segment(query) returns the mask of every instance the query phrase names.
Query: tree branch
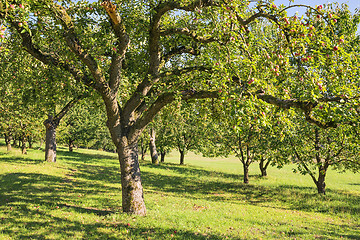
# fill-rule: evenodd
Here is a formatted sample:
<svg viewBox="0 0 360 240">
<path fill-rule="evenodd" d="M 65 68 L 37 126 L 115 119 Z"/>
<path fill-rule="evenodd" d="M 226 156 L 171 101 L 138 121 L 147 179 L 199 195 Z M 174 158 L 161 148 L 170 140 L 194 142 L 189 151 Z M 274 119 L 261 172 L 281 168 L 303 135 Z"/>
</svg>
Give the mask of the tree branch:
<svg viewBox="0 0 360 240">
<path fill-rule="evenodd" d="M 192 38 L 193 40 L 193 41 L 201 43 L 208 43 L 212 42 L 217 41 L 217 39 L 211 36 L 205 37 L 198 36 L 195 31 L 191 31 L 186 27 L 184 28 L 173 28 L 165 30 L 161 30 L 160 33 L 161 36 L 176 34 L 184 35 Z"/>
<path fill-rule="evenodd" d="M 81 82 L 88 86 L 93 86 L 93 82 L 90 76 L 78 69 L 72 64 L 69 64 L 59 58 L 56 53 L 52 52 L 46 52 L 42 51 L 39 47 L 34 44 L 32 37 L 29 32 L 25 31 L 20 27 L 19 27 L 18 23 L 10 20 L 11 26 L 17 31 L 20 36 L 22 40 L 22 45 L 28 53 L 38 60 L 47 65 L 52 66 L 58 67 L 68 72 L 73 76 L 76 81 Z"/>
<path fill-rule="evenodd" d="M 171 49 L 169 52 L 162 57 L 162 61 L 166 63 L 167 62 L 174 56 L 179 55 L 185 53 L 190 54 L 196 56 L 200 55 L 200 51 L 196 48 L 188 48 L 184 46 L 179 46 L 179 47 Z"/>
<path fill-rule="evenodd" d="M 187 73 L 195 71 L 207 72 L 211 72 L 212 68 L 210 68 L 206 66 L 191 66 L 193 67 L 178 68 L 168 71 L 163 72 L 158 76 L 162 77 L 179 76 L 180 76 Z"/>
<path fill-rule="evenodd" d="M 110 68 L 110 79 L 109 81 L 110 89 L 116 94 L 118 90 L 121 78 L 121 73 L 122 65 L 123 59 L 124 61 L 125 54 L 130 43 L 130 39 L 126 31 L 126 29 L 119 14 L 116 11 L 116 7 L 110 0 L 106 0 L 102 2 L 102 4 L 111 20 L 112 26 L 118 41 L 117 42 L 117 46 L 116 53 L 112 56 L 112 60 Z"/>
<path fill-rule="evenodd" d="M 136 121 L 136 125 L 133 129 L 137 129 L 140 131 L 149 123 L 150 123 L 157 113 L 165 106 L 169 104 L 175 100 L 176 94 L 175 92 L 171 92 L 169 93 L 165 93 L 159 96 L 151 106 L 146 110 L 138 121 Z M 219 97 L 218 92 L 212 91 L 202 91 L 189 90 L 181 92 L 181 99 L 185 100 L 185 101 L 193 99 L 217 98 Z"/>
<path fill-rule="evenodd" d="M 95 85 L 100 92 L 105 93 L 109 91 L 108 85 L 105 80 L 105 78 L 100 69 L 97 63 L 93 57 L 87 52 L 83 49 L 79 40 L 76 35 L 73 23 L 71 17 L 67 13 L 64 7 L 59 5 L 55 4 L 50 6 L 50 10 L 55 14 L 55 18 L 59 20 L 64 29 L 64 33 L 67 44 L 74 54 L 78 56 L 81 61 L 87 66 L 95 80 L 96 84 Z"/>
<path fill-rule="evenodd" d="M 60 121 L 74 105 L 82 99 L 86 97 L 87 95 L 88 94 L 83 94 L 76 97 L 66 104 L 58 114 L 54 117 L 53 121 L 57 123 L 57 125 Z"/>
</svg>

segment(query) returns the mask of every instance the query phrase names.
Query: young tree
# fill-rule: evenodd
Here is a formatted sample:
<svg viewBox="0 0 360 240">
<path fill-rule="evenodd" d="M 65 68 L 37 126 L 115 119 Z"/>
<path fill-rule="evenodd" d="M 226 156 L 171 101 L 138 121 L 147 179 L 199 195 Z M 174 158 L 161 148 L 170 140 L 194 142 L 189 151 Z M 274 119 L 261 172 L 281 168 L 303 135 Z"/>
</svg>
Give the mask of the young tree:
<svg viewBox="0 0 360 240">
<path fill-rule="evenodd" d="M 284 124 L 282 121 L 284 117 L 284 113 L 278 112 L 276 114 L 276 109 L 266 105 L 252 97 L 240 101 L 234 98 L 226 95 L 220 104 L 213 104 L 213 107 L 208 110 L 211 114 L 205 114 L 206 124 L 204 129 L 208 142 L 204 144 L 202 151 L 204 155 L 211 156 L 228 156 L 233 154 L 239 159 L 243 166 L 243 180 L 245 184 L 249 183 L 249 168 L 252 163 L 259 161 L 262 171 L 262 175 L 266 175 L 266 169 L 269 164 L 274 162 L 274 157 L 278 155 L 278 143 L 282 141 L 279 136 L 281 135 L 281 129 Z"/>
<path fill-rule="evenodd" d="M 360 162 L 357 156 L 360 149 L 356 138 L 353 132 L 353 127 L 358 128 L 358 123 L 356 126 L 344 125 L 336 128 L 324 129 L 304 123 L 299 123 L 287 139 L 289 147 L 287 152 L 283 152 L 293 157 L 293 162 L 297 163 L 297 171 L 295 168 L 294 172 L 298 171 L 302 174 L 306 175 L 310 175 L 316 186 L 319 194 L 325 194 L 325 180 L 327 172 L 330 166 L 340 170 L 346 170 L 350 169 L 355 172 L 360 170 Z"/>
</svg>

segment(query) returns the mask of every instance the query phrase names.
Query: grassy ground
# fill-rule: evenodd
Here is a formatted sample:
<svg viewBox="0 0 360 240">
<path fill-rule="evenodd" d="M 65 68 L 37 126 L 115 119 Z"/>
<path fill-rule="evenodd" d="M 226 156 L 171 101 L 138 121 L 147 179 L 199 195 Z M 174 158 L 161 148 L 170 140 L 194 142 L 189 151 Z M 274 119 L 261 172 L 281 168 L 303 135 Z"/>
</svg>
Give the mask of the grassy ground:
<svg viewBox="0 0 360 240">
<path fill-rule="evenodd" d="M 121 201 L 119 167 L 115 154 L 98 151 L 79 149 L 72 153 L 67 152 L 65 148 L 58 148 L 58 162 L 54 164 L 43 162 L 43 151 L 31 150 L 24 157 L 17 149 L 7 154 L 4 145 L 0 145 L 0 239 L 343 239 L 360 239 L 360 174 L 329 172 L 327 179 L 327 196 L 319 196 L 309 176 L 293 174 L 290 166 L 281 170 L 274 168 L 269 169 L 269 177 L 263 179 L 258 177 L 258 170 L 255 164 L 251 170 L 250 185 L 243 185 L 241 177 L 241 165 L 237 159 L 207 159 L 191 154 L 186 156 L 186 166 L 178 166 L 178 155 L 174 153 L 166 159 L 167 163 L 155 167 L 147 161 L 141 163 L 142 176 L 148 213 L 146 217 L 137 217 L 121 213 Z"/>
</svg>

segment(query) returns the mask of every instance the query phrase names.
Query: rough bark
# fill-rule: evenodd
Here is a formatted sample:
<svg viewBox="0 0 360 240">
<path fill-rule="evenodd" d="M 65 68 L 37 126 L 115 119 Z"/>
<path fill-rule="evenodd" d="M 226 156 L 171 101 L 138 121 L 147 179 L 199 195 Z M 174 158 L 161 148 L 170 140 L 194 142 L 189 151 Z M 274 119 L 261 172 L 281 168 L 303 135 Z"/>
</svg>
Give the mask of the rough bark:
<svg viewBox="0 0 360 240">
<path fill-rule="evenodd" d="M 44 121 L 44 125 L 46 129 L 45 148 L 45 161 L 50 162 L 56 162 L 56 129 L 58 125 L 58 122 L 55 122 L 52 116 L 50 115 L 49 115 L 47 120 Z"/>
<path fill-rule="evenodd" d="M 150 130 L 150 136 L 149 147 L 151 156 L 152 164 L 158 165 L 159 163 L 158 155 L 156 147 L 156 142 L 155 140 L 156 136 L 156 132 L 152 127 Z"/>
<path fill-rule="evenodd" d="M 138 156 L 137 142 L 133 142 L 128 145 L 129 139 L 126 137 L 122 137 L 122 140 L 118 148 L 118 153 L 121 171 L 122 195 L 122 207 L 124 212 L 143 216 L 146 215 L 146 209 L 143 194 L 143 190 L 141 182 L 141 177 L 139 165 Z"/>
<path fill-rule="evenodd" d="M 164 163 L 166 152 L 167 151 L 162 150 L 164 151 L 160 151 L 161 158 L 160 162 L 163 163 Z"/>
<path fill-rule="evenodd" d="M 11 135 L 9 134 L 5 134 L 5 141 L 8 153 L 10 150 L 11 152 Z"/>
</svg>

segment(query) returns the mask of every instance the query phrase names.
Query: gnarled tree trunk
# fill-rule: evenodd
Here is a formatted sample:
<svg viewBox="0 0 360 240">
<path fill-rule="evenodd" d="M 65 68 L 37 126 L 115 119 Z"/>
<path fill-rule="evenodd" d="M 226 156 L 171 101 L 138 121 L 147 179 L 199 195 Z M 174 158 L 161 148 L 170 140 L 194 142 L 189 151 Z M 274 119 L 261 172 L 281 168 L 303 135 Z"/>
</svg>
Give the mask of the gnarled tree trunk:
<svg viewBox="0 0 360 240">
<path fill-rule="evenodd" d="M 118 153 L 121 171 L 122 197 L 122 207 L 124 212 L 131 213 L 139 215 L 146 215 L 146 210 L 143 193 L 143 190 L 141 182 L 141 177 L 139 165 L 138 156 L 137 142 L 133 142 L 129 143 L 127 137 L 123 136 L 122 140 L 117 149 Z"/>
</svg>

